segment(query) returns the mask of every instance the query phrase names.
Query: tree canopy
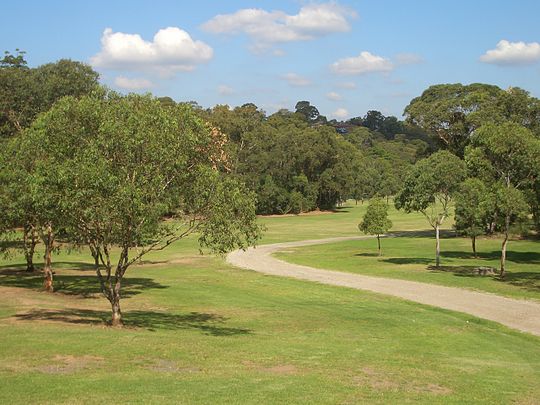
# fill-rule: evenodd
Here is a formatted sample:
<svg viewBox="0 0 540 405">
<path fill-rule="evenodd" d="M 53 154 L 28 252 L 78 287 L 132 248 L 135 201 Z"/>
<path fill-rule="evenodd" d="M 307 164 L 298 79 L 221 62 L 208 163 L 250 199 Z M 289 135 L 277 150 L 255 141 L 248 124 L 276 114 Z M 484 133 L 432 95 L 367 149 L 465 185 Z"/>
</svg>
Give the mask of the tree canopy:
<svg viewBox="0 0 540 405">
<path fill-rule="evenodd" d="M 121 324 L 120 293 L 122 280 L 128 267 L 150 251 L 164 248 L 182 237 L 198 232 L 201 245 L 217 252 L 224 252 L 255 243 L 261 231 L 255 222 L 255 196 L 238 182 L 225 173 L 226 157 L 223 153 L 224 136 L 219 131 L 199 120 L 188 106 L 165 107 L 157 100 L 149 96 L 131 95 L 124 97 L 109 93 L 79 98 L 68 97 L 58 101 L 49 112 L 39 117 L 24 136 L 38 156 L 35 172 L 38 177 L 41 195 L 51 196 L 51 216 L 62 216 L 67 239 L 73 243 L 88 245 L 94 258 L 96 271 L 103 293 L 111 303 L 114 324 Z"/>
</svg>

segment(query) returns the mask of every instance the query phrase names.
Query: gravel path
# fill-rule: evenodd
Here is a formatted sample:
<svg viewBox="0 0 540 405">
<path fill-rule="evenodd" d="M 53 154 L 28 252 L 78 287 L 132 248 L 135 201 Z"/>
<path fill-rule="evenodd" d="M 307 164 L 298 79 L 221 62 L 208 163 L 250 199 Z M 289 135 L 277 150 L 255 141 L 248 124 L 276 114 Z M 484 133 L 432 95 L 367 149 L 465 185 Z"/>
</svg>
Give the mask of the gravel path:
<svg viewBox="0 0 540 405">
<path fill-rule="evenodd" d="M 340 237 L 333 238 L 271 244 L 250 248 L 245 251 L 238 250 L 231 253 L 227 256 L 227 261 L 235 266 L 252 270 L 269 275 L 283 276 L 312 281 L 330 285 L 341 286 L 380 293 L 394 296 L 420 303 L 469 314 L 482 318 L 494 321 L 515 329 L 540 336 L 540 303 L 503 297 L 494 294 L 471 291 L 463 289 L 411 281 L 367 276 L 314 268 L 289 263 L 270 256 L 276 252 L 288 248 L 366 238 L 364 237 Z"/>
</svg>

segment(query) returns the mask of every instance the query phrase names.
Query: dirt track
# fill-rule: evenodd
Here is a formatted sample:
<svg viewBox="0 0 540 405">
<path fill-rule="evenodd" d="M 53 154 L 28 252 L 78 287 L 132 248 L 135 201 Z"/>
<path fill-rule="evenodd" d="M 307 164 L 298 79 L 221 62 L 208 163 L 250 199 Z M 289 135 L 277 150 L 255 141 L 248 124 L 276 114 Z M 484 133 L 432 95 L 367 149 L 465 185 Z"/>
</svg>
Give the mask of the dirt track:
<svg viewBox="0 0 540 405">
<path fill-rule="evenodd" d="M 269 275 L 290 277 L 332 285 L 370 291 L 389 295 L 420 303 L 465 313 L 500 323 L 508 327 L 540 336 L 540 303 L 529 301 L 508 298 L 488 293 L 483 293 L 457 288 L 403 280 L 367 276 L 355 274 L 319 269 L 288 263 L 270 256 L 276 252 L 287 248 L 366 238 L 364 237 L 341 237 L 336 238 L 280 243 L 260 246 L 243 251 L 234 251 L 227 256 L 227 261 L 235 266 L 252 270 Z"/>
</svg>

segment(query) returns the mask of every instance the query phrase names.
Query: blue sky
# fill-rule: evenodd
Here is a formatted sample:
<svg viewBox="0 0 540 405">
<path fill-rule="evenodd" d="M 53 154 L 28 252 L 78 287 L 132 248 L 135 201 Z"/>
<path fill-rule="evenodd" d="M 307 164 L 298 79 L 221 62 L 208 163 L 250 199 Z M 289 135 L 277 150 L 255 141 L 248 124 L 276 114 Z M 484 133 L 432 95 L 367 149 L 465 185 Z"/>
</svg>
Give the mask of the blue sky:
<svg viewBox="0 0 540 405">
<path fill-rule="evenodd" d="M 98 1 L 27 1 L 3 3 L 2 8 L 4 18 L 0 27 L 0 49 L 5 50 L 24 49 L 31 67 L 66 57 L 90 63 L 100 74 L 103 83 L 116 90 L 144 92 L 149 91 L 158 96 L 167 95 L 178 101 L 195 100 L 205 108 L 219 104 L 240 105 L 251 101 L 270 114 L 280 108 L 294 109 L 296 101 L 308 100 L 329 118 L 345 119 L 366 114 L 367 110 L 374 109 L 399 117 L 410 100 L 432 84 L 485 82 L 503 87 L 520 86 L 540 98 L 540 1 L 453 0 L 367 1 L 313 2 L 309 1 Z"/>
</svg>

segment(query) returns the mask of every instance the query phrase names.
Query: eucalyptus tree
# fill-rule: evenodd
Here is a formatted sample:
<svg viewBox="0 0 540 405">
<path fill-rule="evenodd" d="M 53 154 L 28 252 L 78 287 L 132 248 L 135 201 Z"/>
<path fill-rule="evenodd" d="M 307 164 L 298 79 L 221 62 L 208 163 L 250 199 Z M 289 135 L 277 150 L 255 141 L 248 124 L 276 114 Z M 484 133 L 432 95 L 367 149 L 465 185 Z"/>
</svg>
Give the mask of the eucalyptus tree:
<svg viewBox="0 0 540 405">
<path fill-rule="evenodd" d="M 407 122 L 418 126 L 436 136 L 442 147 L 451 151 L 459 156 L 463 156 L 464 150 L 474 132 L 484 124 L 510 121 L 529 128 L 534 131 L 540 136 L 540 100 L 530 96 L 528 92 L 518 88 L 511 88 L 503 90 L 496 86 L 478 83 L 465 85 L 458 84 L 440 84 L 431 86 L 423 92 L 421 96 L 414 98 L 405 109 L 405 114 Z"/>
<path fill-rule="evenodd" d="M 471 174 L 482 179 L 497 191 L 494 201 L 496 217 L 502 222 L 504 237 L 501 249 L 501 257 L 500 276 L 504 278 L 505 272 L 506 251 L 511 225 L 524 216 L 526 200 L 525 192 L 532 189 L 540 177 L 540 139 L 533 134 L 530 130 L 518 124 L 511 122 L 500 124 L 487 124 L 474 133 L 471 139 L 471 145 L 466 149 L 465 158 Z"/>
<path fill-rule="evenodd" d="M 64 59 L 32 68 L 28 67 L 24 52 L 19 52 L 17 56 L 12 55 L 8 52 L 0 62 L 0 137 L 9 137 L 29 126 L 39 113 L 47 111 L 56 101 L 62 97 L 69 95 L 77 97 L 88 94 L 97 88 L 99 75 L 90 66 L 80 62 Z"/>
<path fill-rule="evenodd" d="M 261 230 L 256 223 L 254 195 L 227 174 L 228 158 L 224 151 L 226 139 L 222 133 L 204 122 L 187 105 L 165 106 L 150 96 L 131 95 L 123 97 L 110 93 L 103 96 L 89 96 L 78 99 L 70 97 L 59 100 L 47 114 L 40 116 L 28 135 L 47 152 L 39 166 L 42 194 L 59 193 L 55 214 L 65 218 L 66 238 L 72 242 L 88 246 L 94 259 L 96 274 L 103 293 L 112 306 L 112 325 L 123 325 L 120 304 L 122 283 L 127 270 L 149 252 L 163 249 L 174 242 L 191 234 L 197 234 L 201 245 L 221 254 L 235 248 L 243 248 L 256 242 Z"/>
<path fill-rule="evenodd" d="M 471 244 L 474 257 L 477 257 L 476 244 L 476 238 L 481 235 L 485 234 L 488 223 L 489 216 L 493 211 L 493 195 L 483 182 L 476 178 L 468 178 L 460 186 L 455 198 L 455 227 L 457 231 L 467 236 L 471 239 Z"/>
<path fill-rule="evenodd" d="M 395 205 L 397 209 L 403 209 L 407 212 L 417 211 L 423 214 L 435 231 L 436 241 L 436 266 L 440 267 L 440 228 L 444 221 L 450 214 L 450 207 L 454 196 L 466 174 L 465 163 L 455 155 L 445 150 L 441 150 L 428 157 L 417 162 L 412 168 L 405 180 L 401 189 L 395 199 Z"/>
<path fill-rule="evenodd" d="M 392 227 L 392 223 L 388 216 L 388 204 L 381 198 L 375 198 L 370 201 L 362 221 L 358 226 L 360 231 L 367 234 L 376 235 L 378 244 L 378 253 L 380 257 L 382 255 L 380 237 L 380 235 L 385 233 Z"/>
</svg>

